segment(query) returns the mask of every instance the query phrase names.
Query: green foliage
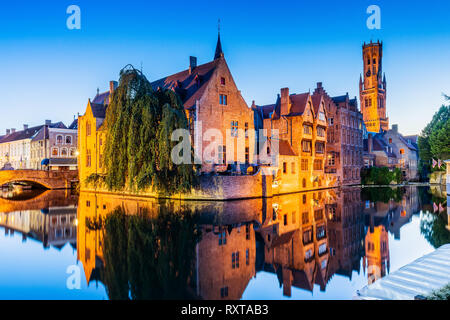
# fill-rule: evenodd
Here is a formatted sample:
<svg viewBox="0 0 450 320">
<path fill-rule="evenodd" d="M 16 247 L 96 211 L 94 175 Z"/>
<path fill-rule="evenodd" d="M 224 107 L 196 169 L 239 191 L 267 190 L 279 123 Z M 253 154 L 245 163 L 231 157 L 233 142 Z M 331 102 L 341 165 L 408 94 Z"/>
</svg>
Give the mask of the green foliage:
<svg viewBox="0 0 450 320">
<path fill-rule="evenodd" d="M 103 250 L 105 262 L 105 267 L 102 273 L 102 280 L 107 288 L 109 298 L 115 300 L 140 299 L 182 299 L 193 298 L 188 289 L 190 282 L 195 275 L 194 271 L 195 263 L 195 247 L 200 239 L 201 232 L 198 228 L 198 214 L 189 211 L 173 212 L 163 206 L 155 217 L 151 217 L 145 212 L 139 215 L 127 216 L 123 209 L 118 208 L 105 218 L 103 226 L 104 233 Z"/>
<path fill-rule="evenodd" d="M 425 298 L 428 300 L 450 300 L 450 284 L 448 284 L 442 288 L 438 290 L 433 291 L 430 295 Z"/>
<path fill-rule="evenodd" d="M 445 244 L 450 243 L 450 231 L 446 228 L 447 224 L 447 216 L 443 214 L 437 213 L 432 213 L 426 212 L 421 220 L 420 224 L 421 232 L 430 244 L 435 248 L 437 248 Z"/>
<path fill-rule="evenodd" d="M 418 139 L 419 154 L 420 158 L 419 169 L 422 177 L 434 170 L 443 170 L 441 169 L 431 169 L 431 163 L 432 159 L 438 159 L 445 160 L 450 158 L 450 106 L 443 105 L 434 115 L 431 121 L 423 130 Z M 445 96 L 448 101 L 450 97 Z"/>
<path fill-rule="evenodd" d="M 387 203 L 391 200 L 396 202 L 400 202 L 403 198 L 405 192 L 404 188 L 377 187 L 376 188 L 372 187 L 362 188 L 361 196 L 362 200 L 369 200 L 373 202 L 380 202 Z"/>
<path fill-rule="evenodd" d="M 105 176 L 100 174 L 94 173 L 93 173 L 85 179 L 85 184 L 88 185 L 94 186 L 96 188 L 105 183 Z"/>
<path fill-rule="evenodd" d="M 361 180 L 363 185 L 368 185 L 372 184 L 379 185 L 388 185 L 394 182 L 398 184 L 402 182 L 403 178 L 401 170 L 397 168 L 391 171 L 386 167 L 372 167 L 370 168 L 363 168 L 361 172 Z"/>
<path fill-rule="evenodd" d="M 190 164 L 174 165 L 171 159 L 171 150 L 177 143 L 170 140 L 172 132 L 176 129 L 188 129 L 188 123 L 182 102 L 177 94 L 170 90 L 163 90 L 153 91 L 150 83 L 141 72 L 131 67 L 122 70 L 119 85 L 112 96 L 110 105 L 107 110 L 105 122 L 107 130 L 104 163 L 106 171 L 105 184 L 111 190 L 122 190 L 127 187 L 133 190 L 141 190 L 151 187 L 159 193 L 168 195 L 180 192 L 188 192 L 199 183 L 195 172 L 195 166 Z M 191 147 L 191 156 L 193 152 Z"/>
</svg>

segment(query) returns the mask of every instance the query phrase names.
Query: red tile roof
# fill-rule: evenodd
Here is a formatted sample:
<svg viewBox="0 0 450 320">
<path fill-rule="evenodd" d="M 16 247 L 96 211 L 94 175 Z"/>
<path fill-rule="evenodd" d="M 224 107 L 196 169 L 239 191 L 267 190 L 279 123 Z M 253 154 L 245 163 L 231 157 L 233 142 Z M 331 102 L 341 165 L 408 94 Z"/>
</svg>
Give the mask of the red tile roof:
<svg viewBox="0 0 450 320">
<path fill-rule="evenodd" d="M 280 140 L 279 143 L 279 153 L 280 155 L 289 156 L 295 156 L 297 155 L 294 151 L 289 143 L 290 142 L 288 142 L 284 140 Z"/>
</svg>

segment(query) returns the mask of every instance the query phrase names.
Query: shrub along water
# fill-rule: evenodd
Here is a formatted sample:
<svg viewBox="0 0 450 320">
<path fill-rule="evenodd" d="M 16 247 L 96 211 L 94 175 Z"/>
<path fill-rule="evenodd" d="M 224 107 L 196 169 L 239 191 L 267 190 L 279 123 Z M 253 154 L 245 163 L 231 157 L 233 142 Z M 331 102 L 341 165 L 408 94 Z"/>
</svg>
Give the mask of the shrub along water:
<svg viewBox="0 0 450 320">
<path fill-rule="evenodd" d="M 391 171 L 388 167 L 372 167 L 370 168 L 363 168 L 361 172 L 361 183 L 364 185 L 368 185 L 372 184 L 377 185 L 388 185 L 393 182 L 399 184 L 403 181 L 401 169 L 397 168 Z"/>
</svg>

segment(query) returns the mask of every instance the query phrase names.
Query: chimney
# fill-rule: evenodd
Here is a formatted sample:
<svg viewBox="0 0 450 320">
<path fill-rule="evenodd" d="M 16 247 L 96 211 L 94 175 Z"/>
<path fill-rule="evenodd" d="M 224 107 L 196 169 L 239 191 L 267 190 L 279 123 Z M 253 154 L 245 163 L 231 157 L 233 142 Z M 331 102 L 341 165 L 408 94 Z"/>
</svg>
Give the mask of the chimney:
<svg viewBox="0 0 450 320">
<path fill-rule="evenodd" d="M 368 153 L 371 154 L 373 150 L 373 137 L 371 133 L 369 133 L 368 136 Z"/>
<path fill-rule="evenodd" d="M 29 124 L 24 124 L 23 126 L 24 130 L 27 130 L 29 126 L 27 125 Z"/>
<path fill-rule="evenodd" d="M 392 126 L 392 130 L 394 133 L 398 133 L 398 124 L 393 124 Z"/>
<path fill-rule="evenodd" d="M 16 131 L 15 127 L 14 129 L 13 127 L 11 130 L 11 133 L 15 133 Z"/>
<path fill-rule="evenodd" d="M 118 83 L 115 81 L 110 81 L 109 86 L 110 84 L 110 94 L 112 94 L 118 86 Z"/>
<path fill-rule="evenodd" d="M 51 125 L 51 120 L 45 120 L 45 125 L 47 126 Z"/>
<path fill-rule="evenodd" d="M 12 132 L 11 131 L 10 129 L 6 129 L 6 135 L 8 135 Z"/>
<path fill-rule="evenodd" d="M 289 88 L 282 88 L 281 91 L 281 98 L 280 105 L 281 103 L 280 110 L 280 116 L 283 116 L 289 114 Z"/>
<path fill-rule="evenodd" d="M 189 61 L 190 59 L 189 70 L 189 74 L 191 74 L 193 70 L 197 67 L 197 57 L 191 56 L 190 55 Z"/>
</svg>

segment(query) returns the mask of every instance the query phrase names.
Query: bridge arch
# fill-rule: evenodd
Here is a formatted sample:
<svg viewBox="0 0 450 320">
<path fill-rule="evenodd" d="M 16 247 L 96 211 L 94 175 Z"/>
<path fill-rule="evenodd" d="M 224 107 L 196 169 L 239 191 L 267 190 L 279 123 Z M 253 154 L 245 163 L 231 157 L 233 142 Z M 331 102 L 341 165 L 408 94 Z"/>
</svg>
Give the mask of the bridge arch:
<svg viewBox="0 0 450 320">
<path fill-rule="evenodd" d="M 26 182 L 38 185 L 50 190 L 57 189 L 70 189 L 72 182 L 78 179 L 78 171 L 56 171 L 34 170 L 5 170 L 0 172 L 0 185 L 17 182 Z"/>
</svg>

